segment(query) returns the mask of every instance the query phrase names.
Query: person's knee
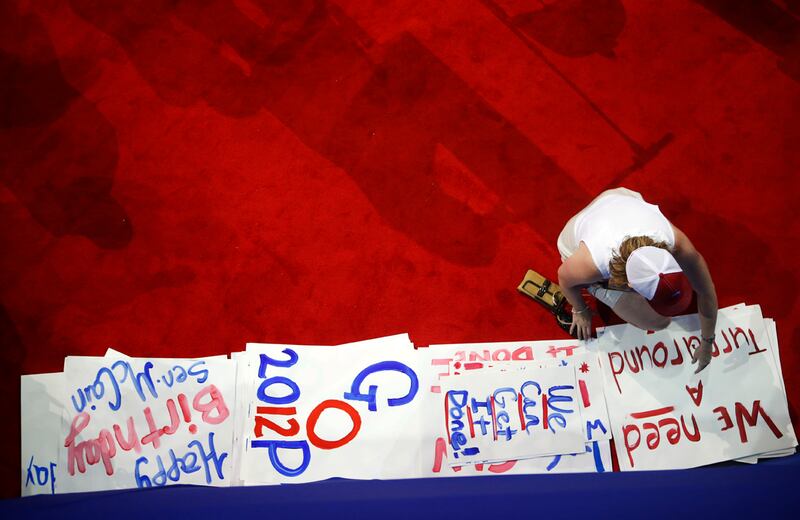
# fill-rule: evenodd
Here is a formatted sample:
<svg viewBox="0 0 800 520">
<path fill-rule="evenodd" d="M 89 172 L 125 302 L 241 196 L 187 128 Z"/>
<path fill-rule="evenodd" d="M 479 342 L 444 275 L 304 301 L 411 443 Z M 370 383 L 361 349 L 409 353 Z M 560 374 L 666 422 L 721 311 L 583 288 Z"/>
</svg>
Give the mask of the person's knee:
<svg viewBox="0 0 800 520">
<path fill-rule="evenodd" d="M 644 330 L 662 330 L 670 325 L 671 318 L 656 313 L 645 299 L 640 295 L 628 292 L 623 294 L 612 308 L 615 313 L 626 322 Z"/>
<path fill-rule="evenodd" d="M 650 330 L 656 330 L 654 331 L 662 330 L 668 327 L 671 322 L 671 318 L 664 316 L 659 315 L 652 319 L 652 326 L 647 328 Z"/>
</svg>

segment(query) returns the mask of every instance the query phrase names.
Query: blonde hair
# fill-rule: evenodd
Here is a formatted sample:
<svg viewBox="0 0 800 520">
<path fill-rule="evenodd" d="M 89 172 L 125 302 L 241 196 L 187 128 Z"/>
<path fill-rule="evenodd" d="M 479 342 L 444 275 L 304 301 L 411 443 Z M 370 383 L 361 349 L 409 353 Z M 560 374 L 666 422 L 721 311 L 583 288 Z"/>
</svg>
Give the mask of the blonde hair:
<svg viewBox="0 0 800 520">
<path fill-rule="evenodd" d="M 610 271 L 609 285 L 612 286 L 622 287 L 628 283 L 626 268 L 627 261 L 631 253 L 638 248 L 648 246 L 657 247 L 671 252 L 667 243 L 663 241 L 656 241 L 652 238 L 647 236 L 636 236 L 634 237 L 627 237 L 623 240 L 618 249 L 612 252 L 612 256 L 609 262 L 609 273 Z"/>
</svg>

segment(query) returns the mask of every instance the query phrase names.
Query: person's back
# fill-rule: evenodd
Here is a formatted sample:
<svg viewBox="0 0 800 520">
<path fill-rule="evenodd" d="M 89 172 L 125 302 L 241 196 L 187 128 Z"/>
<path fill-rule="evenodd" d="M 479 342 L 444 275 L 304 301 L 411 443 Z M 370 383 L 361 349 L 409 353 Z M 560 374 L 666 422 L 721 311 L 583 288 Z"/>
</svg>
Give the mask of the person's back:
<svg viewBox="0 0 800 520">
<path fill-rule="evenodd" d="M 675 237 L 670 223 L 656 205 L 650 204 L 637 197 L 613 193 L 598 199 L 577 216 L 574 230 L 576 244 L 584 243 L 589 250 L 596 266 L 605 279 L 610 278 L 609 265 L 614 251 L 627 237 L 648 236 L 657 242 L 666 242 L 671 249 L 674 245 Z"/>
</svg>

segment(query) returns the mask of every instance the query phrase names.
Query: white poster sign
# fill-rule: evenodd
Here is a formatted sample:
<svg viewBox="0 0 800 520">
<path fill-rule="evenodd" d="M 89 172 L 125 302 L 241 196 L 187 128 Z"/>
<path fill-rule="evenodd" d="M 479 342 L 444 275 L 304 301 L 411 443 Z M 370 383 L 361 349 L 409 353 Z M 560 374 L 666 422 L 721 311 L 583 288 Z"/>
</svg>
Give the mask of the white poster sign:
<svg viewBox="0 0 800 520">
<path fill-rule="evenodd" d="M 570 367 L 538 368 L 533 367 L 525 370 L 502 371 L 489 369 L 477 370 L 459 376 L 446 378 L 442 384 L 442 398 L 448 443 L 448 456 L 452 463 L 499 462 L 540 456 L 577 453 L 584 450 L 584 438 L 576 388 L 575 371 Z"/>
<path fill-rule="evenodd" d="M 692 467 L 794 447 L 798 444 L 789 417 L 777 355 L 771 342 L 759 306 L 720 310 L 717 324 L 716 337 L 711 364 L 699 374 L 694 374 L 696 365 L 691 364 L 691 356 L 700 343 L 698 315 L 676 318 L 666 330 L 649 333 L 628 325 L 608 327 L 597 341 L 604 375 L 606 399 L 621 470 L 671 469 Z"/>
<path fill-rule="evenodd" d="M 420 423 L 422 419 L 419 395 L 418 358 L 406 335 L 330 347 L 247 344 L 247 373 L 239 376 L 251 379 L 250 391 L 244 396 L 248 404 L 248 421 L 243 433 L 241 470 L 244 483 L 299 483 L 338 477 L 365 479 L 409 478 L 418 476 L 420 469 Z"/>
<path fill-rule="evenodd" d="M 69 357 L 65 360 L 65 390 L 61 397 L 64 408 L 64 420 L 59 447 L 59 463 L 64 475 L 59 490 L 65 492 L 160 486 L 179 483 L 228 486 L 231 466 L 230 455 L 233 426 L 229 411 L 234 404 L 234 366 L 228 359 L 161 359 L 112 357 L 107 358 Z"/>
</svg>

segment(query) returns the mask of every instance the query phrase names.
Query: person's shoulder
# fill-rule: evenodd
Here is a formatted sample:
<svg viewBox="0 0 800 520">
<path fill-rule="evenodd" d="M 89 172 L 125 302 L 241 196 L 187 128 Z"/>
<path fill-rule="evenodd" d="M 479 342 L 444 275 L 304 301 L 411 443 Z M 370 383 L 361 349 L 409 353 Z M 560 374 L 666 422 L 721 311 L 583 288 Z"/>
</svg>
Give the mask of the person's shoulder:
<svg viewBox="0 0 800 520">
<path fill-rule="evenodd" d="M 670 224 L 675 238 L 673 249 L 673 255 L 678 256 L 686 257 L 697 253 L 696 249 L 687 235 L 673 224 Z"/>
</svg>

